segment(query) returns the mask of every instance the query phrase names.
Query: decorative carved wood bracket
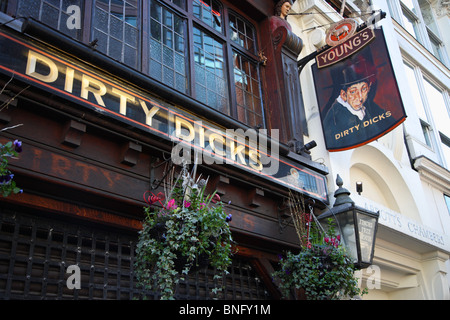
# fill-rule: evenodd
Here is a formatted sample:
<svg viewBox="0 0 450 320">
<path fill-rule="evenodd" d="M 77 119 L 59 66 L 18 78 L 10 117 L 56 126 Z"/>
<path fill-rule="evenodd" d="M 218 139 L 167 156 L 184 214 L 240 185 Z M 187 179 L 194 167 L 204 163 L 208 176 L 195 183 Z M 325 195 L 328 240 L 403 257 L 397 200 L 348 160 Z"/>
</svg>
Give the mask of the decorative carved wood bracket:
<svg viewBox="0 0 450 320">
<path fill-rule="evenodd" d="M 256 188 L 252 188 L 248 193 L 248 204 L 252 207 L 257 207 L 261 206 L 260 200 L 264 197 L 264 192 L 262 189 Z"/>
<path fill-rule="evenodd" d="M 123 150 L 122 154 L 123 154 L 122 160 L 121 162 L 126 165 L 133 166 L 137 164 L 139 157 L 139 155 L 142 151 L 142 146 L 130 141 L 123 146 Z"/>
<path fill-rule="evenodd" d="M 62 143 L 75 148 L 80 146 L 81 145 L 81 141 L 83 136 L 86 131 L 86 126 L 84 123 L 78 122 L 74 120 L 69 120 L 66 124 L 63 131 L 63 139 Z"/>
<path fill-rule="evenodd" d="M 226 189 L 230 183 L 230 182 L 229 178 L 222 175 L 218 175 L 212 179 L 211 184 L 214 188 L 215 191 L 216 189 L 217 194 L 222 197 L 226 193 Z"/>
<path fill-rule="evenodd" d="M 297 36 L 292 32 L 286 28 L 280 25 L 273 33 L 272 39 L 275 50 L 281 50 L 282 47 L 290 51 L 297 58 L 303 47 L 303 43 L 302 39 Z"/>
</svg>

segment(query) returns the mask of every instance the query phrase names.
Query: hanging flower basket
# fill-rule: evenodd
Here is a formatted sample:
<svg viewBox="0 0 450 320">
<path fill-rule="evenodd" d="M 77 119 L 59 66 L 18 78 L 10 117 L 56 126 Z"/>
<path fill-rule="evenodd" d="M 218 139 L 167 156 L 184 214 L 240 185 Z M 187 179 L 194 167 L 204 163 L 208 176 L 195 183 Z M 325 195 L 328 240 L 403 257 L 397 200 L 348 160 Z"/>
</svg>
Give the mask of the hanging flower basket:
<svg viewBox="0 0 450 320">
<path fill-rule="evenodd" d="M 224 212 L 224 205 L 217 194 L 205 195 L 206 181 L 200 178 L 195 181 L 184 167 L 178 178 L 174 182 L 167 196 L 160 193 L 156 195 L 145 195 L 145 199 L 149 206 L 144 209 L 146 217 L 143 224 L 143 228 L 139 233 L 139 239 L 136 251 L 136 271 L 138 282 L 144 289 L 157 290 L 161 293 L 161 299 L 173 299 L 175 294 L 175 286 L 184 276 L 193 271 L 210 265 L 217 270 L 215 279 L 221 279 L 231 263 L 232 247 L 233 240 L 229 226 L 232 216 Z M 212 291 L 217 292 L 221 288 L 216 288 Z"/>
<path fill-rule="evenodd" d="M 208 266 L 209 262 L 209 256 L 204 252 L 203 252 L 195 256 L 195 261 L 188 261 L 188 257 L 180 250 L 178 251 L 174 251 L 176 258 L 173 260 L 175 272 L 176 271 L 181 274 L 186 266 L 190 266 L 189 272 L 194 272 Z M 154 239 L 159 243 L 163 244 L 166 242 L 166 238 L 167 228 L 165 223 L 166 221 L 158 222 L 153 228 L 149 230 L 149 236 Z M 210 239 L 211 246 L 208 249 L 212 249 L 216 242 L 212 236 Z"/>
<path fill-rule="evenodd" d="M 358 281 L 354 274 L 356 268 L 341 241 L 340 236 L 336 234 L 334 227 L 330 227 L 326 232 L 315 218 L 313 212 L 305 213 L 303 198 L 296 198 L 291 194 L 292 209 L 291 213 L 301 246 L 299 253 L 286 252 L 285 256 L 279 256 L 279 269 L 273 273 L 274 278 L 279 280 L 279 286 L 285 297 L 289 297 L 293 291 L 300 293 L 296 295 L 311 300 L 332 300 L 366 294 L 366 289 L 362 290 L 359 288 Z M 334 225 L 331 219 L 328 224 Z"/>
</svg>

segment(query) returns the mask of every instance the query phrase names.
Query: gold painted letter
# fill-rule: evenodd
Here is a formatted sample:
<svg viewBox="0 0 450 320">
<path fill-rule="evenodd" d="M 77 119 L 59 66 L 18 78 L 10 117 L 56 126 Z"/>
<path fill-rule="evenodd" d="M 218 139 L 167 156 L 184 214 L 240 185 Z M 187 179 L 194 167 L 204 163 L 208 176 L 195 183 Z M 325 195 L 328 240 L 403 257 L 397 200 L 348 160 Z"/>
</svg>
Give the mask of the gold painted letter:
<svg viewBox="0 0 450 320">
<path fill-rule="evenodd" d="M 150 126 L 152 126 L 152 120 L 154 116 L 160 109 L 159 107 L 155 106 L 154 106 L 149 110 L 145 101 L 139 99 L 140 104 L 146 116 L 146 124 Z"/>
<path fill-rule="evenodd" d="M 88 94 L 89 92 L 93 93 L 94 96 L 98 104 L 104 107 L 105 107 L 105 105 L 103 101 L 102 96 L 105 95 L 107 90 L 105 85 L 102 82 L 91 77 L 83 74 L 82 77 L 81 93 L 81 97 L 87 100 L 88 100 Z M 91 87 L 91 84 L 95 85 L 98 88 Z"/>
<path fill-rule="evenodd" d="M 133 104 L 135 101 L 135 100 L 134 96 L 132 96 L 124 92 L 113 87 L 112 89 L 112 93 L 120 97 L 120 112 L 121 114 L 126 116 L 127 102 L 127 100 L 130 100 Z"/>
<path fill-rule="evenodd" d="M 26 69 L 26 74 L 35 78 L 42 81 L 49 83 L 56 81 L 58 74 L 58 69 L 56 64 L 50 59 L 45 56 L 30 50 L 28 55 L 28 59 Z M 36 67 L 38 60 L 42 64 L 46 65 L 49 69 L 48 75 L 41 74 L 36 71 Z"/>
<path fill-rule="evenodd" d="M 177 137 L 188 142 L 193 141 L 195 137 L 195 131 L 194 127 L 191 123 L 186 120 L 176 116 L 175 121 L 176 128 L 175 135 Z M 189 130 L 189 135 L 186 135 L 182 133 L 182 125 Z"/>
</svg>

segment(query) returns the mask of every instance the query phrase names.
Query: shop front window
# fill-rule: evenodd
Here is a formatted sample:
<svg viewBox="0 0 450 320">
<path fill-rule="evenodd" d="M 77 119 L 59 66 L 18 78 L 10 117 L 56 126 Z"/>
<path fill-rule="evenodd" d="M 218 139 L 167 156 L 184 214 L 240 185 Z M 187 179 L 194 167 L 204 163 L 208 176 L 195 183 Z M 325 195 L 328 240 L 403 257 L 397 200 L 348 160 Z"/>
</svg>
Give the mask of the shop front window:
<svg viewBox="0 0 450 320">
<path fill-rule="evenodd" d="M 69 5 L 74 5 L 80 8 L 80 12 L 84 7 L 84 1 L 78 0 L 70 1 L 70 4 L 66 1 L 62 0 L 27 0 L 18 0 L 17 2 L 13 1 L 2 1 L 1 6 L 5 8 L 8 12 L 12 12 L 16 11 L 16 17 L 31 17 L 42 22 L 47 25 L 62 32 L 67 35 L 78 40 L 81 40 L 82 32 L 81 27 L 80 29 L 72 28 L 68 28 L 67 23 L 70 16 L 67 12 L 67 9 Z M 83 15 L 80 15 L 80 19 L 83 20 Z"/>
<path fill-rule="evenodd" d="M 228 97 L 228 92 L 226 82 L 224 51 L 224 47 L 220 42 L 216 40 L 207 33 L 200 30 L 194 27 L 194 50 L 195 72 L 195 86 L 196 98 L 209 106 L 226 114 L 229 114 Z"/>
<path fill-rule="evenodd" d="M 97 0 L 95 4 L 92 22 L 92 36 L 93 40 L 97 39 L 97 49 L 111 57 L 132 67 L 137 69 L 138 63 L 139 22 L 137 0 L 117 1 L 119 0 Z"/>
<path fill-rule="evenodd" d="M 248 124 L 253 127 L 258 126 L 263 124 L 263 117 L 261 105 L 260 86 L 258 79 L 258 73 L 256 65 L 252 63 L 243 56 L 235 52 L 233 53 L 234 69 L 234 75 L 237 105 L 238 119 Z"/>
<path fill-rule="evenodd" d="M 150 7 L 150 29 L 148 74 L 154 78 L 181 92 L 186 93 L 188 89 L 187 79 L 186 46 L 186 20 L 167 8 L 163 7 L 155 1 L 152 1 Z"/>
<path fill-rule="evenodd" d="M 214 29 L 214 30 L 222 33 L 222 10 L 220 5 L 218 1 L 212 0 L 193 0 L 193 12 L 195 17 L 208 25 Z"/>
<path fill-rule="evenodd" d="M 262 92 L 259 65 L 256 23 L 242 13 L 234 10 L 241 5 L 234 3 L 232 11 L 227 1 L 209 0 L 110 0 L 73 1 L 59 0 L 16 0 L 3 5 L 8 13 L 19 16 L 30 16 L 82 42 L 90 45 L 93 49 L 158 81 L 162 84 L 204 104 L 210 108 L 236 119 L 250 126 L 265 127 Z M 81 28 L 68 29 L 66 25 L 70 16 L 67 11 L 69 5 L 74 5 L 80 8 Z"/>
</svg>

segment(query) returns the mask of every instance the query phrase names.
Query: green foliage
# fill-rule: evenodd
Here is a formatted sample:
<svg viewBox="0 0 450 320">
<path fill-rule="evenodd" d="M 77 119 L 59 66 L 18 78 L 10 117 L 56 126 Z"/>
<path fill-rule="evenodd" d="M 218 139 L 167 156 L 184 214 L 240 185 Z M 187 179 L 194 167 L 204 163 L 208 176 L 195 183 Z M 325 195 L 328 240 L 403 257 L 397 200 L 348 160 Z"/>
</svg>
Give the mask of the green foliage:
<svg viewBox="0 0 450 320">
<path fill-rule="evenodd" d="M 145 208 L 145 217 L 143 228 L 139 233 L 139 239 L 136 250 L 136 270 L 137 278 L 141 286 L 147 289 L 155 289 L 160 291 L 162 299 L 174 299 L 175 285 L 196 266 L 202 266 L 202 259 L 206 259 L 209 264 L 216 268 L 218 274 L 215 278 L 221 278 L 231 263 L 232 247 L 233 240 L 228 223 L 231 219 L 231 215 L 227 215 L 224 210 L 224 205 L 217 194 L 204 195 L 206 184 L 204 180 L 194 183 L 190 177 L 185 175 L 184 178 L 178 179 L 172 189 L 170 196 L 165 203 L 162 194 L 154 195 L 150 198 L 149 204 L 161 203 L 162 207 L 158 209 L 151 206 Z"/>
<path fill-rule="evenodd" d="M 305 248 L 297 254 L 287 252 L 286 256 L 280 259 L 281 270 L 274 272 L 273 276 L 277 277 L 281 280 L 280 288 L 286 297 L 288 297 L 292 288 L 304 289 L 307 299 L 314 300 L 331 300 L 343 298 L 347 296 L 351 297 L 365 293 L 358 286 L 358 282 L 354 275 L 355 269 L 351 261 L 342 248 L 327 244 L 312 244 L 310 248 Z"/>
<path fill-rule="evenodd" d="M 5 144 L 4 145 L 0 144 L 0 193 L 5 197 L 9 196 L 12 192 L 15 194 L 24 192 L 20 188 L 16 186 L 16 182 L 13 180 L 14 176 L 8 168 L 9 158 L 14 158 L 18 157 L 18 153 L 22 152 L 22 142 L 15 140 L 14 142 L 10 141 Z"/>
<path fill-rule="evenodd" d="M 337 234 L 333 224 L 333 218 L 328 221 L 329 227 L 325 233 L 318 220 L 312 219 L 315 218 L 311 215 L 307 218 L 301 221 L 306 221 L 306 227 L 297 228 L 301 245 L 300 251 L 296 254 L 288 251 L 285 257 L 281 257 L 279 262 L 280 268 L 271 275 L 280 281 L 279 286 L 286 298 L 289 297 L 292 289 L 303 289 L 308 300 L 332 300 L 366 294 L 366 289 L 362 290 L 359 287 L 358 281 L 354 274 L 356 270 L 350 257 L 341 242 L 340 235 Z M 303 211 L 297 214 L 309 215 Z M 307 241 L 304 241 L 306 233 Z"/>
</svg>

